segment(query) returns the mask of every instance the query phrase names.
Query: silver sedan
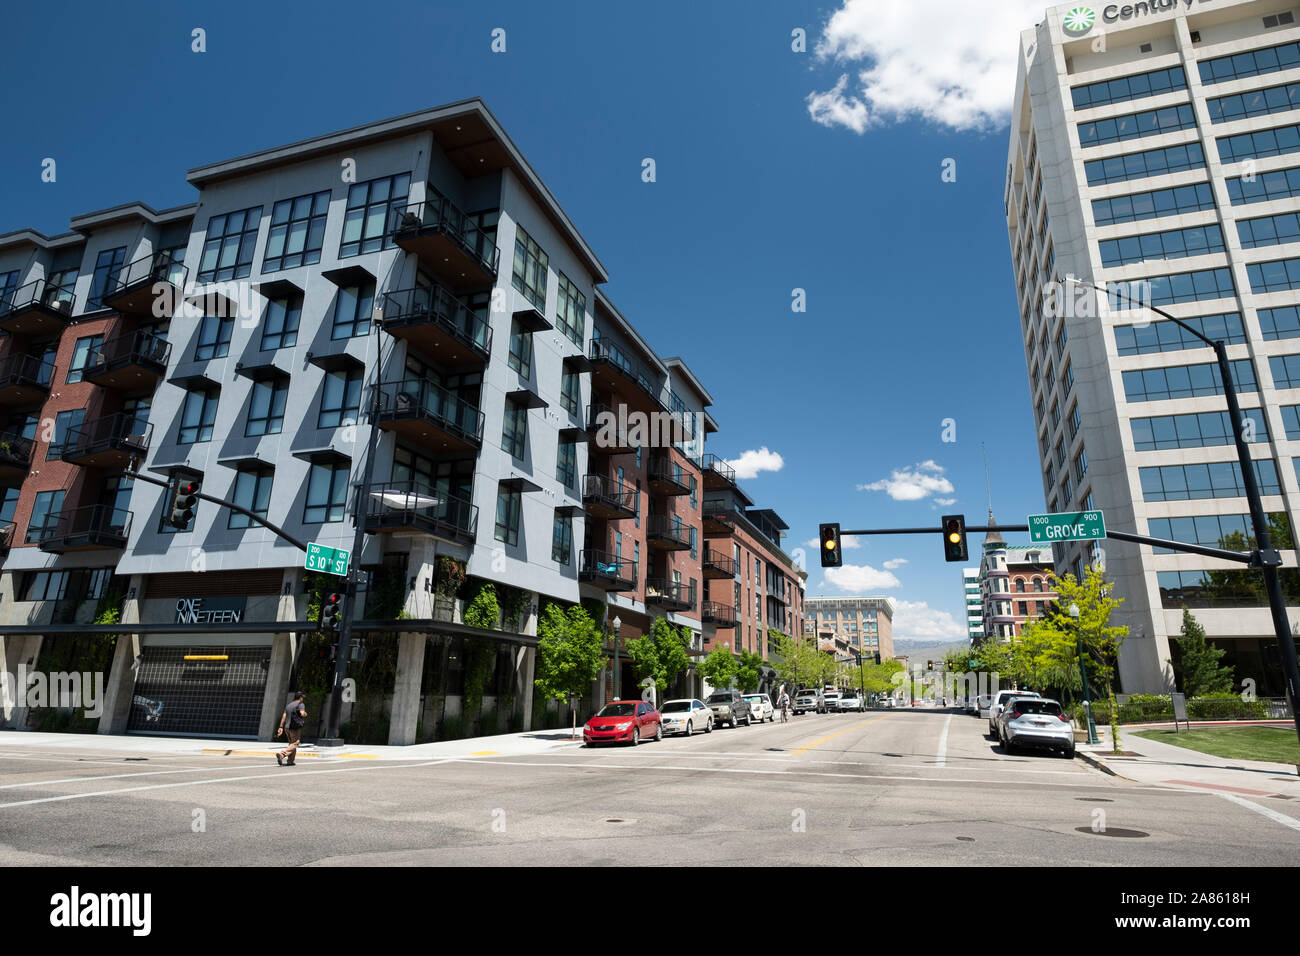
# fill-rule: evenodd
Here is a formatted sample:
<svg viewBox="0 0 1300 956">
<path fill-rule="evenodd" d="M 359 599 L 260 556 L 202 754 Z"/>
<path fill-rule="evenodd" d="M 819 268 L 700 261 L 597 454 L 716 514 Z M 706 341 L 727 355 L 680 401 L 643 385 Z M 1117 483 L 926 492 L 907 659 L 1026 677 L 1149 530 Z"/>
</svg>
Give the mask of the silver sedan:
<svg viewBox="0 0 1300 956">
<path fill-rule="evenodd" d="M 666 734 L 682 734 L 689 736 L 698 731 L 711 734 L 714 724 L 714 718 L 711 709 L 698 699 L 679 699 L 666 701 L 660 709 L 662 730 Z"/>
</svg>

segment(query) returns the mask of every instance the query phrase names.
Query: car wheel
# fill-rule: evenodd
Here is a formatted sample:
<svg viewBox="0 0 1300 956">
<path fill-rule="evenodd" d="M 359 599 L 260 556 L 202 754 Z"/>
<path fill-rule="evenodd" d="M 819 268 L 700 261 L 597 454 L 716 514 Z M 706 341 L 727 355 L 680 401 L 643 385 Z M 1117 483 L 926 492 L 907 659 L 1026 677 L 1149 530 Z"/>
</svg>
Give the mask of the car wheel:
<svg viewBox="0 0 1300 956">
<path fill-rule="evenodd" d="M 734 729 L 738 726 L 738 722 L 737 718 L 733 714 L 730 718 L 729 724 L 730 728 Z"/>
<path fill-rule="evenodd" d="M 1076 747 L 1072 746 L 1067 749 L 1063 750 L 1063 754 L 1066 759 L 1074 760 L 1075 756 L 1075 748 Z"/>
<path fill-rule="evenodd" d="M 711 733 L 713 729 L 713 721 L 711 716 L 706 723 L 705 732 L 707 734 Z"/>
<path fill-rule="evenodd" d="M 639 732 L 639 728 L 634 727 L 633 734 L 631 740 L 631 745 L 634 747 L 639 745 L 640 741 Z"/>
<path fill-rule="evenodd" d="M 1015 753 L 1015 748 L 1010 739 L 1010 737 L 1002 742 L 1002 746 L 1004 753 L 1009 755 Z"/>
<path fill-rule="evenodd" d="M 685 731 L 685 736 L 689 737 L 693 735 L 693 721 L 688 721 L 687 727 Z"/>
<path fill-rule="evenodd" d="M 662 723 L 656 723 L 656 731 L 654 739 L 657 742 L 662 741 L 663 737 Z"/>
<path fill-rule="evenodd" d="M 747 713 L 745 720 L 745 726 L 752 726 L 752 715 Z"/>
</svg>

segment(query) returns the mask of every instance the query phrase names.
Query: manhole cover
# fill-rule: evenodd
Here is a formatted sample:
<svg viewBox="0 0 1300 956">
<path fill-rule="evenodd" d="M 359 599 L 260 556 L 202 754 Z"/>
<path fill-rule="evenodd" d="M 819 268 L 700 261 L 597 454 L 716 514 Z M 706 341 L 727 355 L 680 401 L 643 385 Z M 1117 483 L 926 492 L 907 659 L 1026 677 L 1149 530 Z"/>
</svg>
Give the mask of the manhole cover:
<svg viewBox="0 0 1300 956">
<path fill-rule="evenodd" d="M 956 837 L 956 841 L 967 842 L 974 842 L 974 838 L 967 836 L 960 836 Z"/>
<path fill-rule="evenodd" d="M 1118 828 L 1109 828 L 1099 831 L 1095 831 L 1089 826 L 1081 826 L 1074 829 L 1078 832 L 1091 835 L 1127 838 L 1144 838 L 1149 836 L 1149 833 L 1137 830 Z"/>
<path fill-rule="evenodd" d="M 1108 798 L 1080 797 L 1075 798 L 1078 801 L 1098 803 L 1107 803 L 1114 802 L 1112 799 Z"/>
</svg>

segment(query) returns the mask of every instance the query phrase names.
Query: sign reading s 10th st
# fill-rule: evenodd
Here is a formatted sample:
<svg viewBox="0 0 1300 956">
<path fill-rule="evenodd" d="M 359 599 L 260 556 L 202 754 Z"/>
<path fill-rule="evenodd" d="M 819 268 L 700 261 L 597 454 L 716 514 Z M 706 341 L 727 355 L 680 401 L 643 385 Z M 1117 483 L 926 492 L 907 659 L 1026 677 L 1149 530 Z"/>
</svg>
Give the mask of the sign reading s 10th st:
<svg viewBox="0 0 1300 956">
<path fill-rule="evenodd" d="M 1084 512 L 1056 513 L 1028 516 L 1027 523 L 1032 543 L 1051 543 L 1067 541 L 1101 539 L 1106 537 L 1103 513 L 1099 511 L 1088 511 Z"/>
<path fill-rule="evenodd" d="M 304 568 L 309 571 L 315 571 L 340 576 L 347 576 L 350 551 L 332 548 L 312 542 L 308 547 L 304 563 Z"/>
</svg>

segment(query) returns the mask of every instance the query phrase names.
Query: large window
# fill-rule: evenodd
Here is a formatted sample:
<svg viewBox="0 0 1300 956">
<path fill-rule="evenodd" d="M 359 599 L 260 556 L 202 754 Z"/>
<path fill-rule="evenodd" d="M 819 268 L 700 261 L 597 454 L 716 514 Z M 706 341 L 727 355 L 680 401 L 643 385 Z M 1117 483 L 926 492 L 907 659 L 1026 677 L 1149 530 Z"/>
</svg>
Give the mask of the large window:
<svg viewBox="0 0 1300 956">
<path fill-rule="evenodd" d="M 47 457 L 54 458 L 61 456 L 65 445 L 71 438 L 76 437 L 71 433 L 80 428 L 84 420 L 85 408 L 58 412 L 55 417 L 55 426 Z"/>
<path fill-rule="evenodd" d="M 1270 370 L 1275 388 L 1300 388 L 1300 353 L 1291 355 L 1273 356 L 1269 358 Z"/>
<path fill-rule="evenodd" d="M 1248 264 L 1247 274 L 1253 293 L 1263 293 L 1288 290 L 1300 288 L 1300 257 L 1266 262 Z"/>
<path fill-rule="evenodd" d="M 283 426 L 285 408 L 289 389 L 289 380 L 284 377 L 253 382 L 247 425 L 245 435 L 251 437 L 281 433 Z"/>
<path fill-rule="evenodd" d="M 1205 101 L 1212 123 L 1227 122 L 1260 115 L 1290 111 L 1300 107 L 1300 82 L 1235 94 Z"/>
<path fill-rule="evenodd" d="M 1257 314 L 1263 338 L 1267 340 L 1275 340 L 1300 337 L 1300 310 L 1295 306 L 1283 306 L 1275 308 L 1258 310 Z"/>
<path fill-rule="evenodd" d="M 1300 43 L 1292 43 L 1200 61 L 1198 65 L 1202 83 L 1208 85 L 1235 79 L 1269 73 L 1300 66 Z"/>
<path fill-rule="evenodd" d="M 320 258 L 331 192 L 327 190 L 278 202 L 274 205 L 262 272 L 266 273 L 318 263 Z"/>
<path fill-rule="evenodd" d="M 244 210 L 211 217 L 209 221 L 197 278 L 198 282 L 224 281 L 246 277 L 250 274 L 261 216 L 261 205 Z"/>
<path fill-rule="evenodd" d="M 339 258 L 346 258 L 387 248 L 392 245 L 387 233 L 391 217 L 390 211 L 406 207 L 411 174 L 404 173 L 352 185 L 349 190 Z"/>
<path fill-rule="evenodd" d="M 187 392 L 182 409 L 182 417 L 177 442 L 183 445 L 205 442 L 211 439 L 218 404 L 219 392 L 212 390 L 193 390 Z"/>
<path fill-rule="evenodd" d="M 527 408 L 507 398 L 505 405 L 505 410 L 503 422 L 502 448 L 516 458 L 522 458 L 525 449 L 527 426 Z"/>
<path fill-rule="evenodd" d="M 1222 385 L 1217 364 L 1208 363 L 1201 365 L 1180 366 L 1128 371 L 1122 375 L 1126 399 L 1131 402 L 1149 401 L 1222 394 Z M 1253 368 L 1248 358 L 1231 362 L 1235 388 L 1242 392 L 1252 392 L 1257 390 Z"/>
<path fill-rule="evenodd" d="M 82 382 L 84 370 L 91 353 L 99 350 L 103 344 L 103 334 L 78 338 L 75 343 L 72 359 L 66 377 L 67 385 Z"/>
<path fill-rule="evenodd" d="M 290 298 L 269 300 L 267 307 L 260 350 L 266 351 L 295 346 L 301 317 L 302 296 L 295 296 Z"/>
<path fill-rule="evenodd" d="M 1239 462 L 1235 461 L 1204 464 L 1159 466 L 1139 469 L 1139 475 L 1144 501 L 1151 502 L 1243 497 L 1245 493 Z M 1281 493 L 1275 462 L 1270 459 L 1258 459 L 1253 462 L 1260 494 L 1273 495 Z"/>
<path fill-rule="evenodd" d="M 94 310 L 103 308 L 103 298 L 118 280 L 120 271 L 125 261 L 126 246 L 114 249 L 101 251 L 98 255 L 92 281 L 87 309 Z"/>
<path fill-rule="evenodd" d="M 1160 321 L 1141 325 L 1115 326 L 1114 331 L 1117 351 L 1120 356 L 1164 352 L 1206 347 L 1206 343 L 1173 322 Z M 1246 341 L 1241 316 L 1236 313 L 1222 313 L 1211 315 L 1186 318 L 1181 320 L 1212 340 L 1222 339 L 1228 344 L 1240 344 Z M 1296 333 L 1300 336 L 1300 322 Z M 1263 312 L 1261 312 L 1261 325 L 1263 325 Z"/>
<path fill-rule="evenodd" d="M 575 488 L 577 484 L 576 478 L 577 474 L 577 463 L 576 444 L 571 441 L 560 441 L 558 445 L 557 458 L 557 471 L 556 478 L 565 488 Z"/>
<path fill-rule="evenodd" d="M 1071 92 L 1074 109 L 1079 110 L 1125 101 L 1158 95 L 1186 88 L 1186 78 L 1182 67 L 1177 66 L 1164 69 L 1074 87 Z"/>
<path fill-rule="evenodd" d="M 1141 112 L 1078 124 L 1078 135 L 1081 148 L 1089 147 L 1196 127 L 1194 112 L 1191 104 L 1181 104 L 1160 109 Z"/>
<path fill-rule="evenodd" d="M 346 371 L 339 371 L 327 373 L 324 379 L 324 388 L 318 422 L 318 428 L 333 428 L 345 425 L 355 425 L 358 419 L 362 388 L 362 369 L 351 369 Z"/>
<path fill-rule="evenodd" d="M 1212 189 L 1209 183 L 1202 183 L 1092 201 L 1094 222 L 1098 226 L 1185 214 L 1214 208 L 1215 203 Z"/>
<path fill-rule="evenodd" d="M 1221 162 L 1225 164 L 1247 159 L 1256 159 L 1300 151 L 1300 125 L 1290 125 L 1277 128 L 1218 138 L 1216 142 Z"/>
<path fill-rule="evenodd" d="M 557 513 L 554 517 L 552 549 L 552 560 L 562 565 L 570 565 L 572 558 L 572 518 Z"/>
<path fill-rule="evenodd" d="M 65 490 L 43 491 L 36 494 L 31 515 L 29 520 L 25 539 L 26 543 L 39 543 L 52 535 L 61 515 Z"/>
<path fill-rule="evenodd" d="M 522 227 L 517 227 L 512 276 L 512 286 L 538 309 L 544 312 L 546 307 L 548 256 Z"/>
<path fill-rule="evenodd" d="M 1189 571 L 1158 571 L 1157 580 L 1161 595 L 1162 606 L 1169 609 L 1211 607 L 1267 607 L 1268 600 L 1258 573 L 1253 570 L 1189 570 Z M 1300 572 L 1293 568 L 1282 568 L 1278 575 L 1287 605 L 1300 604 Z"/>
<path fill-rule="evenodd" d="M 234 317 L 224 318 L 213 316 L 205 316 L 201 321 L 195 359 L 201 361 L 228 356 L 234 325 Z"/>
<path fill-rule="evenodd" d="M 1232 444 L 1235 440 L 1228 411 L 1207 412 L 1133 419 L 1131 423 L 1135 450 L 1139 451 L 1216 446 Z M 1242 414 L 1243 433 L 1247 441 L 1265 442 L 1269 440 L 1265 416 L 1259 409 L 1247 409 Z"/>
<path fill-rule="evenodd" d="M 269 510 L 269 505 L 274 475 L 274 470 L 270 467 L 237 472 L 232 497 L 233 502 L 261 517 L 267 517 Z M 256 524 L 245 515 L 231 511 L 228 521 L 228 527 L 232 529 L 247 528 Z"/>
<path fill-rule="evenodd" d="M 1288 243 L 1300 241 L 1300 217 L 1295 212 L 1272 216 L 1238 221 L 1237 225 L 1240 241 L 1243 248 L 1247 248 Z"/>
<path fill-rule="evenodd" d="M 1237 177 L 1225 179 L 1225 183 L 1233 205 L 1247 204 L 1300 195 L 1300 167 L 1257 173 L 1249 177 Z"/>
<path fill-rule="evenodd" d="M 503 487 L 498 489 L 495 528 L 495 539 L 511 546 L 516 546 L 518 539 L 522 496 L 520 491 Z"/>
<path fill-rule="evenodd" d="M 303 523 L 313 524 L 343 521 L 344 517 L 350 468 L 346 463 L 313 463 L 309 474 L 307 496 Z"/>
<path fill-rule="evenodd" d="M 1206 167 L 1204 156 L 1200 143 L 1193 142 L 1184 145 L 1174 146 L 1104 159 L 1093 160 L 1085 163 L 1085 173 L 1089 186 L 1139 179 Z"/>
<path fill-rule="evenodd" d="M 1117 239 L 1099 241 L 1099 249 L 1103 265 L 1107 267 L 1114 267 L 1149 260 L 1172 259 L 1224 252 L 1222 233 L 1219 226 L 1211 224 Z"/>
<path fill-rule="evenodd" d="M 341 288 L 336 296 L 331 338 L 335 340 L 359 336 L 366 334 L 370 325 L 373 302 L 374 286 L 371 282 L 363 285 Z"/>
<path fill-rule="evenodd" d="M 579 415 L 581 397 L 579 373 L 565 369 L 562 374 L 561 406 L 573 416 Z"/>
<path fill-rule="evenodd" d="M 585 296 L 578 290 L 577 286 L 562 273 L 559 273 L 557 315 L 557 324 L 560 330 L 575 344 L 581 347 L 584 342 L 586 329 Z"/>
<path fill-rule="evenodd" d="M 523 377 L 528 378 L 531 374 L 532 352 L 532 334 L 520 328 L 519 321 L 512 321 L 509 348 L 508 365 Z"/>
<path fill-rule="evenodd" d="M 1141 300 L 1148 294 L 1150 304 L 1159 306 L 1186 302 L 1230 298 L 1236 295 L 1230 268 L 1220 268 L 1131 280 L 1127 289 L 1118 282 L 1109 295 L 1111 310 L 1122 311 L 1134 308 L 1129 299 Z"/>
<path fill-rule="evenodd" d="M 1255 548 L 1255 538 L 1251 516 L 1247 514 L 1148 518 L 1150 536 L 1181 542 L 1241 550 Z M 1267 515 L 1273 547 L 1289 550 L 1292 546 L 1289 520 L 1284 512 Z M 1154 552 L 1158 554 L 1178 553 L 1171 549 L 1155 547 Z"/>
</svg>

